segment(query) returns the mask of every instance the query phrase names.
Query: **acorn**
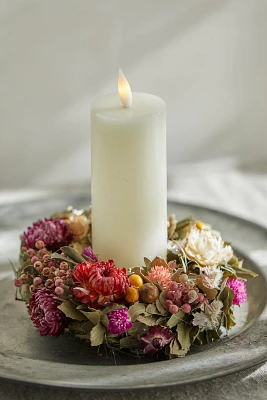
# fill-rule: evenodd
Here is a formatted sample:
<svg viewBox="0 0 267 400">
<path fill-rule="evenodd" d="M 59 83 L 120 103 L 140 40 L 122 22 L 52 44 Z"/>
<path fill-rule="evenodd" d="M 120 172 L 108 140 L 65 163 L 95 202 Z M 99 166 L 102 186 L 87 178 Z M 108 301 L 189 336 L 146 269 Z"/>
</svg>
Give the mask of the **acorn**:
<svg viewBox="0 0 267 400">
<path fill-rule="evenodd" d="M 154 284 L 150 283 L 145 283 L 140 289 L 140 296 L 141 300 L 145 303 L 152 303 L 157 300 L 157 299 L 159 296 L 159 291 L 157 287 Z"/>
</svg>

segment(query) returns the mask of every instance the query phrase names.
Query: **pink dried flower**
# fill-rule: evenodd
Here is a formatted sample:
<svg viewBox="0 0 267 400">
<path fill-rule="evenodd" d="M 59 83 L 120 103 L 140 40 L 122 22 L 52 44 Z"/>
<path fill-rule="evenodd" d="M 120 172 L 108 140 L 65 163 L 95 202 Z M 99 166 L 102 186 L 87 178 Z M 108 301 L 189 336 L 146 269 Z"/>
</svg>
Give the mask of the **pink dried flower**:
<svg viewBox="0 0 267 400">
<path fill-rule="evenodd" d="M 36 328 L 39 330 L 41 336 L 49 335 L 54 336 L 58 336 L 63 333 L 64 329 L 65 321 L 65 316 L 63 312 L 58 309 L 60 302 L 54 299 L 54 294 L 49 290 L 45 288 L 41 288 L 33 292 L 32 296 L 29 303 L 30 313 L 31 319 Z"/>
<path fill-rule="evenodd" d="M 147 278 L 152 282 L 158 282 L 161 287 L 166 289 L 171 281 L 171 277 L 172 275 L 170 271 L 166 267 L 162 266 L 153 266 L 149 272 L 148 271 Z"/>
<path fill-rule="evenodd" d="M 155 325 L 151 327 L 150 327 L 147 332 L 144 336 L 142 336 L 140 340 L 143 348 L 143 352 L 148 355 L 154 355 L 157 351 L 162 349 L 173 340 L 174 336 L 175 336 L 173 332 L 167 327 L 163 327 L 159 325 Z"/>
<path fill-rule="evenodd" d="M 83 250 L 82 254 L 88 257 L 93 262 L 98 262 L 98 258 L 96 254 L 95 255 L 91 247 L 87 247 Z"/>
<path fill-rule="evenodd" d="M 68 225 L 64 220 L 60 219 L 47 219 L 35 222 L 32 227 L 29 227 L 26 232 L 23 233 L 22 238 L 23 245 L 28 249 L 36 247 L 36 242 L 42 241 L 45 247 L 52 251 L 57 250 L 62 246 L 67 245 L 71 242 L 72 236 Z"/>
<path fill-rule="evenodd" d="M 247 298 L 246 287 L 245 283 L 242 279 L 236 278 L 229 278 L 227 282 L 227 285 L 232 289 L 234 293 L 233 304 L 235 305 L 239 305 L 244 302 Z"/>
<path fill-rule="evenodd" d="M 132 327 L 132 324 L 129 318 L 128 312 L 128 308 L 123 308 L 121 309 L 115 310 L 107 314 L 109 321 L 108 328 L 107 326 L 107 331 L 111 332 L 113 334 L 121 334 Z"/>
</svg>

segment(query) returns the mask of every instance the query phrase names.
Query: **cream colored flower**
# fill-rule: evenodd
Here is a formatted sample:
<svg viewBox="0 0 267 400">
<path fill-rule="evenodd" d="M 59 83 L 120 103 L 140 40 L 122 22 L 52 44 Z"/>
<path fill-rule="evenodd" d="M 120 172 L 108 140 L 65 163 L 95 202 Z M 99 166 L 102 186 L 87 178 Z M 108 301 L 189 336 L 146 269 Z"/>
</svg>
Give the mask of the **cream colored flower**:
<svg viewBox="0 0 267 400">
<path fill-rule="evenodd" d="M 208 266 L 201 268 L 200 272 L 200 276 L 205 287 L 210 288 L 218 288 L 223 276 L 223 272 L 220 268 L 215 265 L 211 266 Z"/>
<path fill-rule="evenodd" d="M 210 304 L 206 305 L 205 308 L 204 312 L 199 312 L 195 313 L 192 323 L 194 326 L 198 326 L 202 329 L 207 330 L 212 330 L 218 327 L 219 325 L 219 321 L 222 310 L 223 304 L 220 300 L 215 300 Z"/>
<path fill-rule="evenodd" d="M 200 230 L 194 226 L 189 233 L 186 244 L 184 250 L 189 259 L 196 261 L 199 264 L 203 266 L 217 266 L 223 262 L 227 262 L 231 259 L 233 255 L 233 251 L 230 245 L 226 245 L 225 247 L 222 237 L 213 235 L 212 231 L 208 230 Z"/>
</svg>

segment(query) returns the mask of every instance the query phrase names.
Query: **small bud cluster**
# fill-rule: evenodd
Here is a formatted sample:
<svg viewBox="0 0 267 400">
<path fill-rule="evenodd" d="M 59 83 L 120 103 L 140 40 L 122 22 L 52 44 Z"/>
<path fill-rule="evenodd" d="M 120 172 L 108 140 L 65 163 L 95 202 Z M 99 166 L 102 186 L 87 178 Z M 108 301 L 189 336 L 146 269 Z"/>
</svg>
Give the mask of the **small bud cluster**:
<svg viewBox="0 0 267 400">
<path fill-rule="evenodd" d="M 63 296 L 66 290 L 72 284 L 71 275 L 71 270 L 68 263 L 64 261 L 56 260 L 51 258 L 51 252 L 45 247 L 43 242 L 39 240 L 35 245 L 36 250 L 31 248 L 27 250 L 25 249 L 31 263 L 36 271 L 36 274 L 31 274 L 28 272 L 22 273 L 20 277 L 15 278 L 14 283 L 16 287 L 20 287 L 25 283 L 30 285 L 31 293 L 37 289 L 44 287 L 53 291 L 58 296 Z"/>
<path fill-rule="evenodd" d="M 169 287 L 166 294 L 165 306 L 171 314 L 175 314 L 182 310 L 186 314 L 190 313 L 195 306 L 200 303 L 205 303 L 209 301 L 204 297 L 204 294 L 199 292 L 199 289 L 195 286 L 194 282 L 189 280 L 188 275 L 184 274 L 181 274 L 178 282 L 174 281 L 170 281 Z"/>
</svg>

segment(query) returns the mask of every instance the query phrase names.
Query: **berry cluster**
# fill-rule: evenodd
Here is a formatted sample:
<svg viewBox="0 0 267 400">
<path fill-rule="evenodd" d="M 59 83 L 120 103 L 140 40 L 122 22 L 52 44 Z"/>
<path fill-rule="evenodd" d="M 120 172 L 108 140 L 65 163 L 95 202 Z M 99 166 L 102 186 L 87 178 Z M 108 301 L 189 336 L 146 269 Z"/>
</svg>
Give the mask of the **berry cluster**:
<svg viewBox="0 0 267 400">
<path fill-rule="evenodd" d="M 192 308 L 194 308 L 197 304 L 202 303 L 207 301 L 204 296 L 195 285 L 193 281 L 189 281 L 188 275 L 182 273 L 179 278 L 179 282 L 173 281 L 170 282 L 169 287 L 166 294 L 165 306 L 171 314 L 175 314 L 180 310 L 187 314 L 191 312 Z"/>
<path fill-rule="evenodd" d="M 31 292 L 37 289 L 44 287 L 53 291 L 58 296 L 62 296 L 64 293 L 64 287 L 69 286 L 71 277 L 71 270 L 67 262 L 51 259 L 51 252 L 45 247 L 43 242 L 39 240 L 35 244 L 36 249 L 21 249 L 25 250 L 35 271 L 33 274 L 27 269 L 18 277 L 14 281 L 15 286 L 20 287 L 24 284 L 29 284 Z"/>
</svg>

